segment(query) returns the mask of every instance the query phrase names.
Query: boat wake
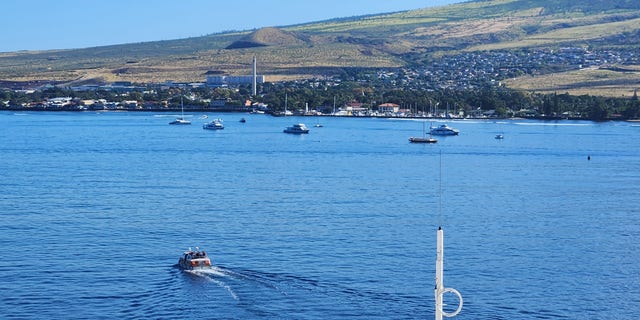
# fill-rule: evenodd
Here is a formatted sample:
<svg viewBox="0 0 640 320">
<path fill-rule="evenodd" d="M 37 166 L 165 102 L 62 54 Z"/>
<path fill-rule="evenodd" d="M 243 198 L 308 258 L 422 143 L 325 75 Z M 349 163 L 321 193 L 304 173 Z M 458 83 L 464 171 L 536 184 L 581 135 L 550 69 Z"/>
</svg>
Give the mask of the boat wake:
<svg viewBox="0 0 640 320">
<path fill-rule="evenodd" d="M 377 305 L 382 301 L 401 301 L 408 297 L 394 292 L 390 292 L 367 289 L 366 287 L 352 287 L 329 281 L 323 281 L 292 274 L 263 272 L 247 269 L 231 269 L 219 265 L 195 270 L 184 270 L 184 274 L 189 274 L 223 289 L 226 294 L 242 306 L 266 305 L 277 300 L 284 305 L 288 305 L 292 302 L 301 299 L 305 301 L 324 301 L 328 299 L 332 304 L 339 304 L 345 300 L 358 301 L 361 306 Z M 409 297 L 413 300 L 420 301 L 419 297 Z"/>
<path fill-rule="evenodd" d="M 193 270 L 183 270 L 187 273 L 195 276 L 202 277 L 211 282 L 217 285 L 221 288 L 225 289 L 234 300 L 239 300 L 239 296 L 233 289 L 230 284 L 226 283 L 224 280 L 225 277 L 229 277 L 228 273 L 224 269 L 214 266 Z"/>
<path fill-rule="evenodd" d="M 154 114 L 153 117 L 156 118 L 173 118 L 180 117 L 189 118 L 193 118 L 193 115 L 185 114 L 184 116 L 180 114 L 176 114 L 168 113 L 166 114 Z"/>
<path fill-rule="evenodd" d="M 191 270 L 185 270 L 183 271 L 197 276 L 216 276 L 223 277 L 227 274 L 222 269 L 218 267 L 213 266 L 209 267 Z"/>
<path fill-rule="evenodd" d="M 514 122 L 515 125 L 528 126 L 593 126 L 593 124 L 589 123 L 566 123 L 548 122 L 550 123 L 542 122 Z"/>
</svg>

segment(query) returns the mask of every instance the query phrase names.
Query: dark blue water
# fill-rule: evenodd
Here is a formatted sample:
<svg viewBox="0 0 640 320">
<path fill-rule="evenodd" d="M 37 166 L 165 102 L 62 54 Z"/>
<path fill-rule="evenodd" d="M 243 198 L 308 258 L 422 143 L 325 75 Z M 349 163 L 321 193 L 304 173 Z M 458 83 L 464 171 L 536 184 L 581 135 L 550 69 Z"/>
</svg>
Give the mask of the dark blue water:
<svg viewBox="0 0 640 320">
<path fill-rule="evenodd" d="M 434 316 L 435 239 L 437 226 L 442 222 L 445 232 L 445 286 L 460 290 L 465 300 L 459 319 L 638 319 L 640 313 L 640 127 L 629 123 L 502 121 L 457 121 L 447 123 L 461 131 L 460 136 L 439 138 L 437 145 L 409 145 L 408 137 L 423 134 L 421 121 L 378 119 L 322 118 L 323 128 L 314 128 L 315 118 L 276 118 L 262 115 L 222 114 L 226 128 L 220 131 L 201 130 L 200 114 L 193 114 L 193 126 L 168 126 L 174 116 L 149 113 L 4 113 L 0 114 L 0 318 L 6 319 L 197 319 L 428 319 Z M 215 267 L 206 272 L 186 273 L 174 267 L 183 249 L 202 246 L 213 256 Z M 311 134 L 299 136 L 281 133 L 285 126 L 304 121 L 311 129 Z M 505 140 L 494 140 L 495 134 L 504 132 Z"/>
</svg>

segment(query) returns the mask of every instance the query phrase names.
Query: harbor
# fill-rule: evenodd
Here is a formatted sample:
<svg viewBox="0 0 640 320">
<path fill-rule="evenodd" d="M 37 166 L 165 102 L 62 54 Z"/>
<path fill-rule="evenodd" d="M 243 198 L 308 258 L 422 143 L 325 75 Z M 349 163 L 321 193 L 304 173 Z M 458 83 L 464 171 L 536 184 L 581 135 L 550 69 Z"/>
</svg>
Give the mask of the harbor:
<svg viewBox="0 0 640 320">
<path fill-rule="evenodd" d="M 20 245 L 2 246 L 1 253 L 10 258 L 18 251 L 39 253 L 36 260 L 5 259 L 0 265 L 4 278 L 0 307 L 16 318 L 57 318 L 63 310 L 79 318 L 99 318 L 109 314 L 125 318 L 179 318 L 187 305 L 193 318 L 312 319 L 322 318 L 433 319 L 438 225 L 444 230 L 444 288 L 455 288 L 465 300 L 457 319 L 581 318 L 600 319 L 615 314 L 618 319 L 633 319 L 640 311 L 637 306 L 639 265 L 634 237 L 640 233 L 636 221 L 640 156 L 640 127 L 632 122 L 447 120 L 446 124 L 459 130 L 459 136 L 439 136 L 436 144 L 411 144 L 406 138 L 421 134 L 424 120 L 326 117 L 318 129 L 304 117 L 274 117 L 256 114 L 210 114 L 210 119 L 189 118 L 193 126 L 168 126 L 175 114 L 132 112 L 91 113 L 87 112 L 0 112 L 0 132 L 7 142 L 1 145 L 0 171 L 4 173 L 2 188 L 0 242 Z M 203 247 L 211 258 L 211 269 L 185 272 L 178 267 L 178 259 L 186 247 Z M 310 126 L 310 134 L 283 134 L 284 127 L 303 122 Z M 225 130 L 202 130 L 201 123 L 217 117 L 225 120 Z M 445 313 L 454 313 L 458 304 L 455 295 L 444 294 Z M 504 132 L 502 141 L 493 137 Z"/>
</svg>

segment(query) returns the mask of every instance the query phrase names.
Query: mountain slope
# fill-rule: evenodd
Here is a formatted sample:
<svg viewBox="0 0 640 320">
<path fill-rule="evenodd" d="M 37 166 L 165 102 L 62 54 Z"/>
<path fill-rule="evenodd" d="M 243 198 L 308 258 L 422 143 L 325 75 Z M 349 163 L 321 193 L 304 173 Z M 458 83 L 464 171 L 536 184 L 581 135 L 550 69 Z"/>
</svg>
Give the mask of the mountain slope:
<svg viewBox="0 0 640 320">
<path fill-rule="evenodd" d="M 420 65 L 444 55 L 454 55 L 461 52 L 495 50 L 519 50 L 535 48 L 584 47 L 595 49 L 638 50 L 640 46 L 640 1 L 621 0 L 578 2 L 566 0 L 480 0 L 452 5 L 394 13 L 323 21 L 299 25 L 240 32 L 231 32 L 184 39 L 56 51 L 0 53 L 0 79 L 21 81 L 43 79 L 74 83 L 124 80 L 137 82 L 188 81 L 203 81 L 208 72 L 249 75 L 253 55 L 258 57 L 259 71 L 271 81 L 337 73 L 343 68 L 388 68 Z"/>
</svg>

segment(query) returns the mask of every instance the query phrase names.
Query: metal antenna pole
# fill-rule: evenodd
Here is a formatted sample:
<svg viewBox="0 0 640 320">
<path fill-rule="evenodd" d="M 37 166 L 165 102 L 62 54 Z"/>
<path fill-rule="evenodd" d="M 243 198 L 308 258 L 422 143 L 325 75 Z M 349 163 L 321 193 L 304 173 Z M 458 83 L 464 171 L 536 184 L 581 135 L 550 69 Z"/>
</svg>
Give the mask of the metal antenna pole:
<svg viewBox="0 0 640 320">
<path fill-rule="evenodd" d="M 435 287 L 434 291 L 435 301 L 435 319 L 440 320 L 444 317 L 454 317 L 461 311 L 463 304 L 463 300 L 461 294 L 456 289 L 444 287 L 443 279 L 444 269 L 444 233 L 442 227 L 442 154 L 440 151 L 440 178 L 439 187 L 440 191 L 439 200 L 439 227 L 437 231 L 437 247 Z M 459 299 L 459 303 L 458 307 L 454 312 L 450 313 L 443 311 L 443 297 L 446 292 L 454 293 Z"/>
</svg>

